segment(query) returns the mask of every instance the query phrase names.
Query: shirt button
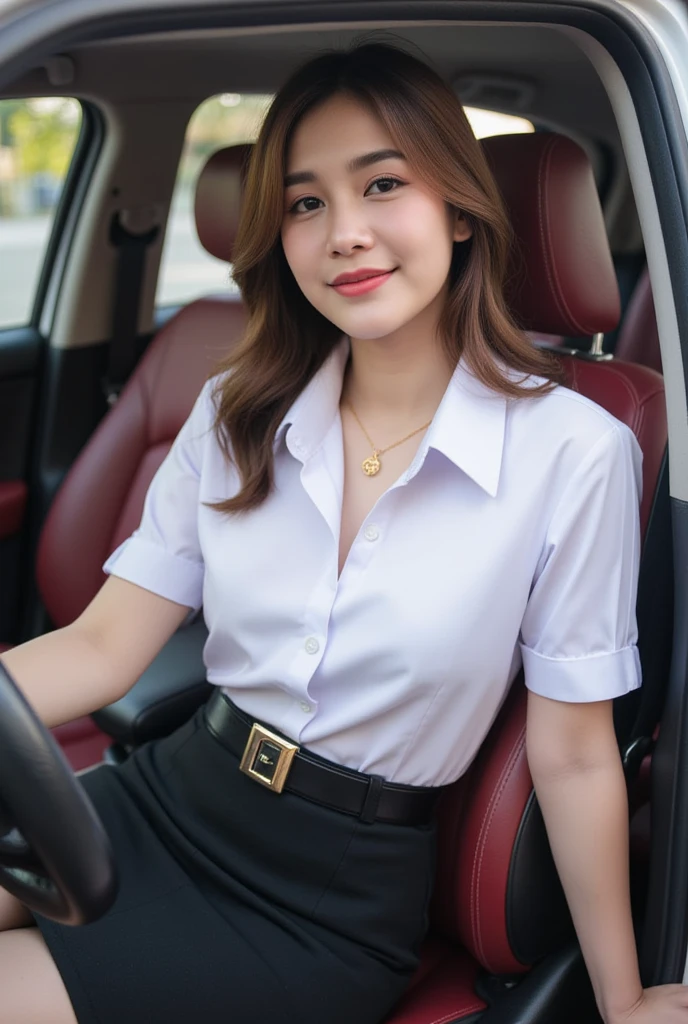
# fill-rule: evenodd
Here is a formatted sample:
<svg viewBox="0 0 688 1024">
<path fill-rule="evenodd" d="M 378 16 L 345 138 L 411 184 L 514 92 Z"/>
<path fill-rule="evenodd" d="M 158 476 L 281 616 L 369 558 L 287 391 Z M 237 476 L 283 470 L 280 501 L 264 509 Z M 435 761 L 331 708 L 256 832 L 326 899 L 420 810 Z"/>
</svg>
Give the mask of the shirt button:
<svg viewBox="0 0 688 1024">
<path fill-rule="evenodd" d="M 377 526 L 373 524 L 369 524 L 364 531 L 364 535 L 367 540 L 372 542 L 379 538 L 379 530 Z"/>
<path fill-rule="evenodd" d="M 315 637 L 309 637 L 306 641 L 304 646 L 307 653 L 311 654 L 315 654 L 319 651 L 320 645 L 318 641 Z"/>
<path fill-rule="evenodd" d="M 311 712 L 312 708 L 311 709 L 311 705 L 306 702 L 301 702 L 300 707 L 303 712 L 307 714 Z"/>
</svg>

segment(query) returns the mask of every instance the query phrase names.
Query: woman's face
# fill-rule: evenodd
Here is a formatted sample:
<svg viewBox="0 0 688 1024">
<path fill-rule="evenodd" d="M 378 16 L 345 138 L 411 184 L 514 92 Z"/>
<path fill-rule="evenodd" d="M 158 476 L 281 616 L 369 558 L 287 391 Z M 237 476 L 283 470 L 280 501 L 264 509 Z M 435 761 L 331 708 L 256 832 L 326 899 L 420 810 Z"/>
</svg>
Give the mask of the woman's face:
<svg viewBox="0 0 688 1024">
<path fill-rule="evenodd" d="M 454 241 L 466 240 L 472 233 L 466 221 L 416 175 L 379 120 L 364 105 L 345 95 L 338 95 L 305 116 L 294 131 L 287 157 L 284 215 L 281 234 L 285 256 L 302 292 L 317 310 L 353 339 L 382 339 L 414 322 L 435 328 L 444 303 Z"/>
</svg>

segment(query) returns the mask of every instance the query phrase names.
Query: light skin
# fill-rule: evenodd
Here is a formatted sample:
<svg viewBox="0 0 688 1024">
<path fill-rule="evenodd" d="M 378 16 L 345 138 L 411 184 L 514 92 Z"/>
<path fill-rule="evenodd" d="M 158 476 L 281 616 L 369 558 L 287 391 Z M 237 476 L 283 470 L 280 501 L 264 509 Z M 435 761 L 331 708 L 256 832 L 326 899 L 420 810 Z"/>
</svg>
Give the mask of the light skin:
<svg viewBox="0 0 688 1024">
<path fill-rule="evenodd" d="M 351 402 L 379 448 L 388 445 L 433 416 L 453 370 L 436 336 L 453 244 L 470 236 L 469 224 L 422 183 L 401 154 L 351 169 L 353 158 L 397 148 L 382 126 L 366 109 L 338 96 L 302 120 L 289 151 L 288 173 L 313 175 L 286 188 L 282 241 L 294 276 L 311 302 L 352 339 L 352 357 L 343 392 L 342 426 L 345 452 L 345 486 L 340 547 L 340 570 L 360 524 L 376 500 L 408 466 L 422 434 L 384 455 L 380 475 L 366 479 L 359 465 L 371 450 L 345 402 Z M 529 694 L 527 736 L 529 761 L 557 863 L 606 1024 L 688 1024 L 688 988 L 677 985 L 641 990 L 631 924 L 627 879 L 628 841 L 626 796 L 609 703 L 570 705 Z M 123 697 L 182 621 L 188 609 L 111 576 L 83 614 L 71 625 L 16 648 L 1 657 L 43 720 L 52 727 Z M 23 908 L 0 889 L 0 1024 L 76 1024 L 76 1019 L 51 956 Z M 337 275 L 363 266 L 395 271 L 385 284 L 364 296 L 345 297 L 331 287 Z M 404 185 L 372 184 L 382 178 L 397 178 Z M 308 195 L 314 200 L 288 210 Z"/>
</svg>

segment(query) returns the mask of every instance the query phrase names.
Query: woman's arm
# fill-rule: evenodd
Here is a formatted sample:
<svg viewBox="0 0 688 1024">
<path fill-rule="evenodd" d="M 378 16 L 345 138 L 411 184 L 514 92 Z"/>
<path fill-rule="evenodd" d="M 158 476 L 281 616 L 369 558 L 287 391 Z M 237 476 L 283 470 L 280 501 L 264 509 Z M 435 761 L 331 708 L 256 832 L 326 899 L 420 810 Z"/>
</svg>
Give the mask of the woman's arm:
<svg viewBox="0 0 688 1024">
<path fill-rule="evenodd" d="M 625 781 L 613 725 L 611 701 L 592 703 L 564 703 L 528 692 L 527 748 L 528 760 L 556 864 L 565 891 L 601 1015 L 607 1023 L 632 1008 L 642 996 L 629 896 L 628 807 Z"/>
<path fill-rule="evenodd" d="M 45 724 L 52 727 L 89 713 L 122 697 L 133 685 L 188 614 L 189 609 L 115 576 L 110 576 L 81 616 L 70 625 L 30 641 L 3 654 L 1 660 Z"/>
<path fill-rule="evenodd" d="M 528 692 L 527 750 L 529 763 L 557 867 L 565 891 L 601 1015 L 606 1024 L 688 1024 L 688 985 L 672 984 L 642 989 L 631 917 L 629 886 L 628 815 L 626 788 L 613 727 L 612 702 L 577 703 L 554 700 Z"/>
</svg>

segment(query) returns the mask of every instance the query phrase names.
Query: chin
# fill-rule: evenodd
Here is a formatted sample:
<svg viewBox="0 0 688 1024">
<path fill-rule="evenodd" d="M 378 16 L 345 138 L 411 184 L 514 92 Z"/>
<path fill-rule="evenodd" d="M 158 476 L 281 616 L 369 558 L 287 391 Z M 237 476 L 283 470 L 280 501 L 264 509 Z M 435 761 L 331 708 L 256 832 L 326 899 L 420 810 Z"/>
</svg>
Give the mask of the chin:
<svg viewBox="0 0 688 1024">
<path fill-rule="evenodd" d="M 376 315 L 372 313 L 358 317 L 328 317 L 343 333 L 358 340 L 381 340 L 393 334 L 403 328 L 413 317 L 407 317 Z"/>
</svg>

